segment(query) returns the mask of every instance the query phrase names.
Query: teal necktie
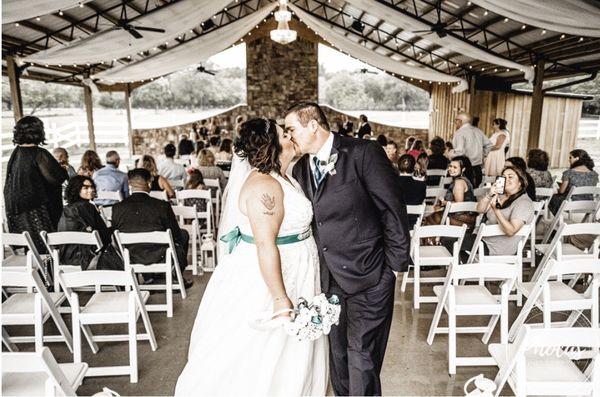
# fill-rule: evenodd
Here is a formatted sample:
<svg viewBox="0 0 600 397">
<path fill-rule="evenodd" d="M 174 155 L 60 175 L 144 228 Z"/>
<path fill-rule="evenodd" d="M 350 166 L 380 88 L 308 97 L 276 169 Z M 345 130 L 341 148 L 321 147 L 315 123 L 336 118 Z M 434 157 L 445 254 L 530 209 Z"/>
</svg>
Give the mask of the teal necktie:
<svg viewBox="0 0 600 397">
<path fill-rule="evenodd" d="M 323 179 L 324 174 L 322 172 L 320 168 L 320 160 L 315 156 L 313 160 L 315 166 L 314 173 L 315 180 L 317 188 L 319 186 Z"/>
</svg>

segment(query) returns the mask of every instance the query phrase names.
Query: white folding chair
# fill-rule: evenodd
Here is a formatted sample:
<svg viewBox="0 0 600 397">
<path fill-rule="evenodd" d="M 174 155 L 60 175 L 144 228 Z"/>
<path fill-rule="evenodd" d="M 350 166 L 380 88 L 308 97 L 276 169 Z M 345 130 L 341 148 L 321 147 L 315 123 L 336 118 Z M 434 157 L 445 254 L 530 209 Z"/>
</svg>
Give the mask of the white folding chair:
<svg viewBox="0 0 600 397">
<path fill-rule="evenodd" d="M 531 225 L 531 229 L 529 239 L 529 249 L 523 259 L 523 263 L 531 263 L 532 268 L 536 266 L 535 253 L 535 249 L 537 242 L 537 232 L 536 227 L 544 211 L 544 208 L 547 202 L 545 201 L 537 201 L 533 203 L 533 217 L 530 223 Z"/>
<path fill-rule="evenodd" d="M 218 224 L 220 219 L 220 207 L 222 194 L 219 179 L 204 179 L 204 183 L 206 187 L 210 190 L 215 192 L 212 198 L 212 202 L 214 205 L 214 212 L 215 216 L 216 224 Z"/>
<path fill-rule="evenodd" d="M 482 181 L 478 187 L 480 187 L 478 188 L 490 186 L 492 184 L 496 182 L 497 176 L 483 176 Z"/>
<path fill-rule="evenodd" d="M 581 186 L 579 187 L 572 187 L 569 191 L 566 197 L 565 201 L 569 200 L 573 200 L 573 198 L 582 195 L 589 195 L 593 196 L 593 201 L 597 201 L 600 197 L 600 186 Z"/>
<path fill-rule="evenodd" d="M 517 265 L 519 272 L 517 280 L 522 282 L 523 276 L 523 253 L 525 244 L 531 231 L 532 226 L 531 223 L 522 226 L 521 228 L 513 237 L 519 237 L 515 254 L 497 255 L 485 254 L 483 240 L 490 237 L 505 236 L 505 232 L 501 228 L 499 224 L 491 225 L 481 224 L 480 226 L 468 259 L 466 263 L 504 263 Z M 509 299 L 517 301 L 517 305 L 521 306 L 522 302 L 522 298 L 521 293 L 517 290 L 516 295 L 511 295 Z"/>
<path fill-rule="evenodd" d="M 426 207 L 425 203 L 423 203 L 419 205 L 406 205 L 406 206 L 407 215 L 415 215 L 418 217 L 417 220 L 414 225 L 413 229 L 410 232 L 412 236 L 412 234 L 414 229 L 415 229 L 421 226 L 425 211 L 425 207 Z"/>
<path fill-rule="evenodd" d="M 570 224 L 562 223 L 558 228 L 552 240 L 549 244 L 537 244 L 535 249 L 543 255 L 541 262 L 542 265 L 546 263 L 552 258 L 561 261 L 576 259 L 598 258 L 600 253 L 600 223 L 576 223 Z M 569 238 L 577 235 L 590 235 L 595 237 L 590 247 L 586 249 L 581 249 L 568 242 Z M 539 266 L 532 278 L 533 281 L 537 280 L 542 270 Z"/>
<path fill-rule="evenodd" d="M 420 303 L 433 303 L 437 302 L 437 297 L 433 296 L 421 296 L 420 288 L 422 283 L 440 283 L 444 281 L 446 277 L 421 277 L 421 269 L 431 266 L 449 266 L 453 264 L 458 264 L 460 247 L 466 230 L 466 225 L 460 226 L 438 225 L 429 225 L 415 228 L 411 241 L 411 255 L 414 265 L 410 265 L 408 271 L 403 274 L 403 279 L 400 291 L 405 292 L 408 283 L 414 283 L 413 294 L 414 309 L 420 308 Z M 449 252 L 447 248 L 441 245 L 430 246 L 426 245 L 422 246 L 420 243 L 423 238 L 438 238 L 458 239 L 453 246 L 453 253 Z M 409 277 L 411 267 L 413 270 L 413 278 Z"/>
<path fill-rule="evenodd" d="M 109 207 L 104 206 L 100 206 L 99 208 L 101 216 L 108 227 L 112 226 L 111 225 L 112 217 L 112 206 L 107 206 Z"/>
<path fill-rule="evenodd" d="M 44 342 L 65 342 L 70 351 L 72 351 L 72 337 L 57 308 L 65 301 L 65 295 L 60 292 L 49 293 L 42 282 L 40 277 L 36 270 L 22 271 L 17 271 L 2 269 L 2 287 L 18 287 L 32 289 L 36 292 L 14 293 L 2 302 L 2 312 L 0 316 L 2 327 L 2 340 L 11 351 L 17 351 L 15 344 L 20 343 L 35 343 L 36 351 L 41 351 Z M 10 336 L 4 326 L 28 325 L 34 326 L 34 336 Z M 61 335 L 44 335 L 43 325 L 49 318 L 53 320 Z"/>
<path fill-rule="evenodd" d="M 193 275 L 198 275 L 198 244 L 200 237 L 199 223 L 198 220 L 196 206 L 184 206 L 180 205 L 178 206 L 172 206 L 173 211 L 179 222 L 180 227 L 188 232 L 190 237 L 190 242 L 192 250 L 192 264 L 190 265 Z M 187 224 L 186 221 L 192 222 Z"/>
<path fill-rule="evenodd" d="M 447 202 L 445 206 L 441 221 L 441 225 L 448 224 L 449 226 L 449 216 L 452 214 L 464 212 L 470 212 L 477 213 L 477 202 Z M 479 226 L 480 222 L 483 217 L 483 214 L 478 214 L 475 225 L 475 227 Z"/>
<path fill-rule="evenodd" d="M 166 201 L 168 201 L 168 196 L 166 191 L 162 190 L 163 191 L 157 190 L 153 190 L 149 192 L 149 196 L 154 198 Z"/>
<path fill-rule="evenodd" d="M 498 367 L 499 371 L 495 379 L 496 387 L 495 397 L 499 396 L 504 386 L 507 382 L 517 397 L 529 395 L 555 395 L 596 396 L 600 395 L 600 336 L 598 329 L 584 328 L 534 328 L 525 324 L 519 331 L 517 338 L 513 344 L 490 344 L 488 348 Z M 571 360 L 580 358 L 583 353 L 589 354 L 593 359 L 585 373 Z"/>
<path fill-rule="evenodd" d="M 81 384 L 89 366 L 85 363 L 70 363 L 58 364 L 48 348 L 44 346 L 41 350 L 34 352 L 2 353 L 1 357 L 2 363 L 2 396 L 43 396 L 47 397 L 62 396 L 76 396 L 76 391 Z"/>
<path fill-rule="evenodd" d="M 544 202 L 544 219 L 549 222 L 550 218 L 550 212 L 548 206 L 550 200 L 553 195 L 556 194 L 557 190 L 556 188 L 550 188 L 536 187 L 536 200 Z"/>
<path fill-rule="evenodd" d="M 160 231 L 141 233 L 122 233 L 117 230 L 113 232 L 124 260 L 125 269 L 132 269 L 136 273 L 142 274 L 147 273 L 161 273 L 165 274 L 165 284 L 141 285 L 139 289 L 146 290 L 162 290 L 166 291 L 166 304 L 149 304 L 145 306 L 148 311 L 165 311 L 168 317 L 173 317 L 173 289 L 179 289 L 181 293 L 182 299 L 186 299 L 187 296 L 181 271 L 176 253 L 175 246 L 170 229 L 166 231 Z M 166 246 L 165 259 L 164 263 L 142 264 L 132 263 L 127 246 L 134 244 L 154 244 Z M 172 274 L 175 271 L 177 283 L 173 285 Z"/>
<path fill-rule="evenodd" d="M 123 199 L 120 191 L 97 191 L 95 200 L 108 200 L 119 201 L 119 203 Z"/>
<path fill-rule="evenodd" d="M 444 285 L 434 286 L 434 292 L 439 299 L 429 332 L 427 342 L 431 346 L 436 333 L 448 333 L 448 342 L 449 374 L 456 374 L 456 366 L 471 366 L 496 365 L 492 357 L 457 357 L 456 348 L 456 337 L 457 333 L 483 334 L 482 341 L 487 344 L 496 324 L 495 318 L 499 316 L 501 320 L 500 335 L 502 345 L 508 343 L 508 298 L 518 274 L 519 269 L 515 264 L 493 263 L 452 264 L 449 270 Z M 456 323 L 456 316 L 492 316 L 487 326 L 473 327 L 458 327 Z M 485 281 L 498 280 L 502 281 L 500 297 L 493 295 L 485 286 Z M 444 311 L 448 314 L 448 327 L 439 327 L 439 322 Z M 473 279 L 474 277 L 480 281 L 477 285 L 460 285 L 461 281 Z"/>
<path fill-rule="evenodd" d="M 32 270 L 38 270 L 42 269 L 43 260 L 31 238 L 30 233 L 26 231 L 22 233 L 2 233 L 2 244 L 4 248 L 8 248 L 11 255 L 3 258 L 2 263 L 2 269 L 5 269 L 13 271 L 24 271 L 29 272 Z M 24 255 L 17 252 L 17 248 L 19 248 L 23 247 L 26 251 Z M 33 292 L 33 287 L 27 287 L 26 292 Z"/>
<path fill-rule="evenodd" d="M 81 245 L 85 245 L 93 247 L 97 250 L 101 249 L 102 243 L 98 232 L 94 231 L 90 233 L 86 232 L 60 232 L 48 233 L 42 230 L 41 235 L 42 239 L 47 247 L 48 251 L 51 255 L 53 262 L 54 291 L 60 291 L 60 285 L 58 281 L 58 273 L 60 269 L 66 272 L 80 271 L 83 269 L 81 265 L 89 265 L 87 264 L 82 264 L 78 266 L 74 265 L 65 265 L 61 264 L 60 259 L 59 250 L 61 246 L 74 244 Z"/>
<path fill-rule="evenodd" d="M 136 383 L 138 379 L 137 352 L 137 340 L 149 340 L 153 352 L 158 348 L 145 304 L 149 297 L 149 291 L 140 291 L 132 269 L 122 271 L 100 270 L 94 270 L 66 273 L 61 271 L 58 276 L 71 306 L 73 334 L 73 347 L 74 362 L 80 364 L 82 360 L 80 328 L 94 324 L 128 324 L 128 335 L 93 335 L 93 342 L 129 341 L 129 366 L 90 367 L 86 376 L 101 376 L 130 375 L 130 383 Z M 80 305 L 78 294 L 74 292 L 74 288 L 90 287 L 94 287 L 96 291 L 85 305 Z M 106 292 L 101 290 L 101 286 L 117 286 L 124 287 L 125 291 Z M 137 321 L 141 315 L 146 332 L 146 334 L 137 334 Z"/>
<path fill-rule="evenodd" d="M 552 259 L 546 265 L 537 281 L 527 282 L 518 282 L 517 287 L 528 300 L 522 311 L 528 314 L 534 306 L 542 310 L 544 327 L 559 326 L 571 327 L 584 310 L 591 310 L 591 327 L 599 328 L 599 313 L 600 259 L 596 258 L 559 261 Z M 564 283 L 561 279 L 566 275 L 582 275 L 589 274 L 591 281 L 585 292 L 578 292 L 575 288 Z M 552 323 L 551 314 L 558 311 L 569 312 L 577 315 L 571 315 L 566 322 L 558 323 Z M 519 318 L 519 322 L 515 321 L 512 333 L 514 335 L 521 319 Z M 552 281 L 555 277 L 557 281 Z"/>
<path fill-rule="evenodd" d="M 431 177 L 439 177 L 438 187 L 444 188 L 443 181 L 447 174 L 447 170 L 445 169 L 428 169 L 427 172 L 426 180 Z"/>
<path fill-rule="evenodd" d="M 600 208 L 600 201 L 584 200 L 575 201 L 565 200 L 559 208 L 552 221 L 547 229 L 543 239 L 542 240 L 542 244 L 547 244 L 551 239 L 553 234 L 560 225 L 562 223 L 569 221 L 569 223 L 580 222 L 593 222 L 597 213 Z M 577 215 L 579 219 L 577 221 L 573 221 L 574 215 Z"/>
<path fill-rule="evenodd" d="M 216 235 L 216 227 L 214 215 L 212 208 L 212 196 L 210 190 L 190 189 L 183 189 L 185 190 L 175 191 L 177 205 L 185 206 L 185 199 L 199 199 L 204 201 L 206 210 L 197 212 L 201 232 Z M 202 220 L 205 221 L 206 228 L 202 228 Z"/>
</svg>

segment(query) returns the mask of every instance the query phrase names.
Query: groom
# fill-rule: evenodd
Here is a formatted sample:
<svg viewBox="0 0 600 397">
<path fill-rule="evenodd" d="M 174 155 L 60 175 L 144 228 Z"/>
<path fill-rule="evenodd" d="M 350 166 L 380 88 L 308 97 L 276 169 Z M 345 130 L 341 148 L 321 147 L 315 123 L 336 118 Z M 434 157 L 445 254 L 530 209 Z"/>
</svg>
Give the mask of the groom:
<svg viewBox="0 0 600 397">
<path fill-rule="evenodd" d="M 339 295 L 342 309 L 338 327 L 333 326 L 330 335 L 330 362 L 332 383 L 335 395 L 381 395 L 381 385 L 379 376 L 383 361 L 393 314 L 395 279 L 394 271 L 402 272 L 407 271 L 409 260 L 409 238 L 406 209 L 398 178 L 383 150 L 376 142 L 357 139 L 332 134 L 325 116 L 318 103 L 302 102 L 291 107 L 286 114 L 285 127 L 303 155 L 293 168 L 293 174 L 312 203 L 314 208 L 313 229 L 320 255 L 322 289 L 327 295 L 334 294 Z"/>
</svg>

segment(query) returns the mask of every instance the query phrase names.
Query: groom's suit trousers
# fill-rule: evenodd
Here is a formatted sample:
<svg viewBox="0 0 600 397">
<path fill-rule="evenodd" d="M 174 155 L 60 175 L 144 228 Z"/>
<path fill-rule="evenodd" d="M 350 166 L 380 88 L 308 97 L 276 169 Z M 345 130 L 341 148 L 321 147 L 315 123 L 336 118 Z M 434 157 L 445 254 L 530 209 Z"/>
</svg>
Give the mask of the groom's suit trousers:
<svg viewBox="0 0 600 397">
<path fill-rule="evenodd" d="M 336 396 L 364 396 L 381 395 L 381 385 L 379 376 L 382 366 L 392 320 L 396 278 L 391 268 L 385 267 L 380 282 L 374 286 L 353 295 L 346 295 L 333 278 L 327 295 L 334 294 L 340 296 L 341 310 L 339 325 L 332 327 L 330 335 L 330 365 L 332 385 Z"/>
</svg>

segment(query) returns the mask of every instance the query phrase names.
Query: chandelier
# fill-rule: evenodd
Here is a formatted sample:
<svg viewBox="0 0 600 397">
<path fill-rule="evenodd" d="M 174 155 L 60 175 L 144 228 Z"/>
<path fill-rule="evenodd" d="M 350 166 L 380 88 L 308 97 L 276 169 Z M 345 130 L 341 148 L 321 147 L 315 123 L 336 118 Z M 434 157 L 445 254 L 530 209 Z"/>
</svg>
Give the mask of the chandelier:
<svg viewBox="0 0 600 397">
<path fill-rule="evenodd" d="M 272 40 L 276 42 L 284 45 L 293 42 L 297 37 L 297 32 L 289 29 L 288 23 L 291 19 L 291 13 L 287 9 L 287 0 L 279 0 L 279 9 L 274 15 L 275 19 L 278 23 L 277 29 L 270 31 L 270 36 Z"/>
</svg>

